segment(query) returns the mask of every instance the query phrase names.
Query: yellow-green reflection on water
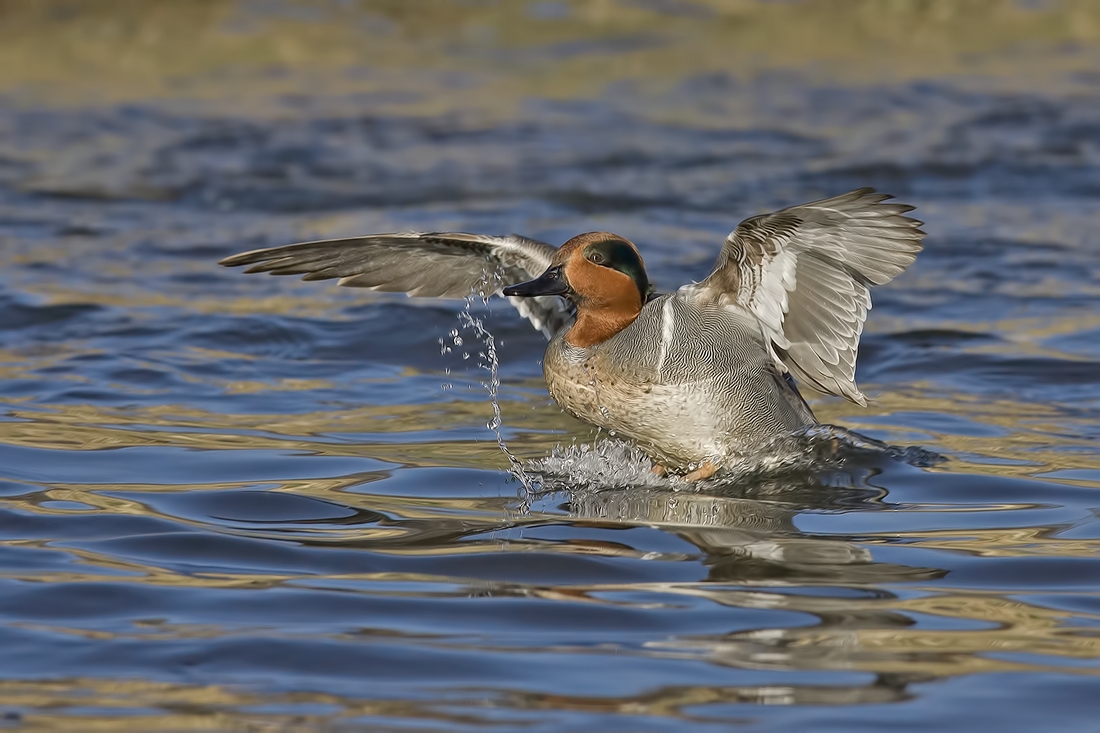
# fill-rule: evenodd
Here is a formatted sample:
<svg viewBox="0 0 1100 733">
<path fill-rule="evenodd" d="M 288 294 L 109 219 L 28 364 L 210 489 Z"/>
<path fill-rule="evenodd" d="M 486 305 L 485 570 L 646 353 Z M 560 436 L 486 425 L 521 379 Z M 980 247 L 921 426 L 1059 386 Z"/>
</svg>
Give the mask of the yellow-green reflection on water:
<svg viewBox="0 0 1100 733">
<path fill-rule="evenodd" d="M 1087 0 L 1027 4 L 1008 0 L 823 0 L 816 2 L 757 2 L 753 0 L 698 0 L 682 4 L 685 12 L 663 13 L 661 6 L 605 0 L 572 0 L 540 22 L 529 3 L 364 1 L 347 3 L 273 2 L 267 14 L 235 0 L 166 1 L 104 0 L 95 4 L 9 0 L 0 5 L 0 89 L 29 93 L 35 99 L 62 103 L 229 97 L 262 108 L 280 95 L 371 93 L 371 109 L 432 114 L 460 107 L 498 116 L 531 96 L 569 99 L 600 93 L 608 83 L 628 80 L 657 85 L 712 71 L 752 76 L 767 70 L 792 69 L 852 81 L 919 78 L 962 73 L 978 75 L 1009 87 L 1034 86 L 1036 79 L 1096 68 L 1087 54 L 1052 54 L 1049 49 L 1074 43 L 1090 50 L 1100 38 L 1100 8 Z M 454 74 L 477 75 L 474 85 L 453 85 Z"/>
</svg>

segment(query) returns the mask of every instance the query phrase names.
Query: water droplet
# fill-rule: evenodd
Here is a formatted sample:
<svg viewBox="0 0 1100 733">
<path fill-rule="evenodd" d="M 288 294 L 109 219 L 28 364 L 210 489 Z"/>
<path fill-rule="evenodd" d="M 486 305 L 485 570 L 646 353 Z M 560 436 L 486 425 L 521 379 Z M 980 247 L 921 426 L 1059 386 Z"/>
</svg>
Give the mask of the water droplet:
<svg viewBox="0 0 1100 733">
<path fill-rule="evenodd" d="M 468 329 L 482 349 L 477 350 L 478 367 L 489 372 L 488 380 L 480 383 L 488 394 L 494 417 L 485 426 L 495 434 L 498 445 L 507 457 L 511 466 L 513 475 L 519 479 L 522 485 L 521 497 L 525 496 L 525 492 L 533 490 L 536 486 L 531 476 L 527 473 L 519 459 L 509 450 L 500 431 L 502 420 L 498 398 L 500 381 L 498 369 L 499 365 L 496 344 L 493 336 L 485 327 L 481 320 L 472 314 L 471 309 L 478 291 L 476 287 L 471 295 L 465 299 L 464 309 L 459 313 L 459 319 L 462 329 Z M 491 277 L 495 280 L 481 289 L 483 299 L 487 299 L 499 286 L 498 280 L 502 279 L 502 274 L 494 273 Z M 465 343 L 460 335 L 460 328 L 450 330 L 449 334 L 455 346 L 461 346 Z M 470 360 L 471 351 L 462 351 L 462 360 Z M 490 274 L 485 272 L 482 280 L 487 283 L 490 279 Z M 473 389 L 473 385 L 467 385 L 467 389 Z"/>
</svg>

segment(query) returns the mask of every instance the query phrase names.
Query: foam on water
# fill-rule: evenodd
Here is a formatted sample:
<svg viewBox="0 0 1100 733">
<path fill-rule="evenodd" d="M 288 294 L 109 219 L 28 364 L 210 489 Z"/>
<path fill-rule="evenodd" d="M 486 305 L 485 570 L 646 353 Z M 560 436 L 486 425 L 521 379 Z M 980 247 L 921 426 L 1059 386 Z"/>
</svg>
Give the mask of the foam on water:
<svg viewBox="0 0 1100 733">
<path fill-rule="evenodd" d="M 526 462 L 527 475 L 533 482 L 529 488 L 536 487 L 544 491 L 564 489 L 579 485 L 597 488 L 616 488 L 639 487 L 675 489 L 684 482 L 660 476 L 652 472 L 653 463 L 638 447 L 622 440 L 611 438 L 591 444 L 585 443 L 566 446 L 557 445 L 548 456 Z"/>
<path fill-rule="evenodd" d="M 592 489 L 635 488 L 660 488 L 676 491 L 714 486 L 732 486 L 772 479 L 796 473 L 827 471 L 841 467 L 856 457 L 886 458 L 918 466 L 934 465 L 944 460 L 942 456 L 917 447 L 902 448 L 888 445 L 838 426 L 817 425 L 790 436 L 781 436 L 751 456 L 742 457 L 728 463 L 712 478 L 697 482 L 688 482 L 677 476 L 660 476 L 652 472 L 653 462 L 636 446 L 628 442 L 612 438 L 589 444 L 558 445 L 548 456 L 526 462 L 523 481 L 528 490 L 557 491 L 583 486 Z"/>
</svg>

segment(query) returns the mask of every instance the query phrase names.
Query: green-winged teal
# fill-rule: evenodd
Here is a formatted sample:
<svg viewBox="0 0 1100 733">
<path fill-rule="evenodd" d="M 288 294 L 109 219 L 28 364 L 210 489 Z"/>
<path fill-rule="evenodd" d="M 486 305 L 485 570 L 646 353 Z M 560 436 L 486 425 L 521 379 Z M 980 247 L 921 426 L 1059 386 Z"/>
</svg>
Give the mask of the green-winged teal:
<svg viewBox="0 0 1100 733">
<path fill-rule="evenodd" d="M 560 248 L 515 235 L 502 237 L 457 233 L 401 233 L 302 243 L 234 255 L 222 261 L 226 266 L 251 265 L 248 271 L 303 275 L 306 280 L 339 278 L 339 284 L 427 297 L 464 297 L 473 292 L 502 294 L 550 338 L 543 365 L 549 392 L 562 408 L 580 419 L 634 440 L 655 462 L 655 470 L 687 474 L 688 480 L 708 477 L 728 461 L 754 453 L 780 437 L 817 423 L 790 377 L 819 391 L 867 404 L 854 381 L 857 346 L 870 303 L 869 288 L 889 282 L 913 262 L 922 245 L 921 223 L 903 215 L 913 207 L 883 201 L 891 197 L 867 188 L 745 220 L 728 237 L 709 276 L 669 294 L 653 295 L 639 250 L 628 240 L 603 231 L 574 236 Z"/>
</svg>

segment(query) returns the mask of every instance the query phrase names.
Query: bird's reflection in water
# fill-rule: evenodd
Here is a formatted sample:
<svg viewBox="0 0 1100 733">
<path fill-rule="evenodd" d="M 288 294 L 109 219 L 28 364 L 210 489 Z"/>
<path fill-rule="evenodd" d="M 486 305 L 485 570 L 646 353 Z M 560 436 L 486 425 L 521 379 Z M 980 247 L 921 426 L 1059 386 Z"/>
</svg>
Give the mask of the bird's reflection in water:
<svg viewBox="0 0 1100 733">
<path fill-rule="evenodd" d="M 890 587 L 944 577 L 946 570 L 876 561 L 867 545 L 850 536 L 813 534 L 799 530 L 796 519 L 802 514 L 846 511 L 875 512 L 891 509 L 886 491 L 871 484 L 885 470 L 919 470 L 885 455 L 861 454 L 840 468 L 822 472 L 794 471 L 769 478 L 760 476 L 676 491 L 649 487 L 631 487 L 600 490 L 573 489 L 559 506 L 577 523 L 604 526 L 654 528 L 674 535 L 696 547 L 708 574 L 702 582 L 667 585 L 665 592 L 705 599 L 731 608 L 731 619 L 745 621 L 734 610 L 776 611 L 776 625 L 735 630 L 725 634 L 677 635 L 645 643 L 646 652 L 664 657 L 698 660 L 738 669 L 781 672 L 848 671 L 865 673 L 859 683 L 848 685 L 801 683 L 706 688 L 664 689 L 652 692 L 673 707 L 711 702 L 785 704 L 839 704 L 896 702 L 909 699 L 908 685 L 935 677 L 922 671 L 897 671 L 908 666 L 898 649 L 906 644 L 882 641 L 917 624 L 911 616 L 894 608 L 901 597 Z M 911 648 L 906 657 L 930 656 L 930 652 Z"/>
<path fill-rule="evenodd" d="M 637 715 L 660 715 L 689 721 L 716 722 L 712 706 L 731 705 L 824 705 L 835 706 L 902 702 L 915 697 L 908 689 L 910 684 L 930 680 L 928 676 L 891 673 L 874 675 L 872 682 L 862 686 L 818 685 L 696 686 L 664 686 L 639 695 L 616 697 L 590 697 L 517 692 L 510 693 L 504 703 L 511 707 L 534 710 L 566 710 Z M 693 715 L 692 710 L 703 710 L 703 715 Z"/>
</svg>

